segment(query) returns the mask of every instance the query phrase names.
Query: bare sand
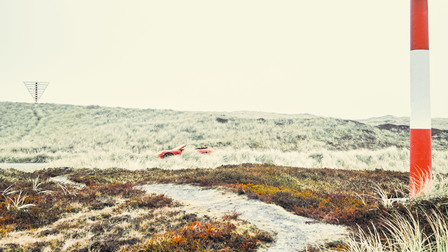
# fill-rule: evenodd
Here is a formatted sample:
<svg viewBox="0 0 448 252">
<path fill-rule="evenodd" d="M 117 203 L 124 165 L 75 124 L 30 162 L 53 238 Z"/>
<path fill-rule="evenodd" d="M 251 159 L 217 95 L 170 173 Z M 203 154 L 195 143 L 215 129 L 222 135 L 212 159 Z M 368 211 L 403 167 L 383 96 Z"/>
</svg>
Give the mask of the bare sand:
<svg viewBox="0 0 448 252">
<path fill-rule="evenodd" d="M 318 244 L 327 241 L 335 241 L 341 239 L 349 233 L 344 226 L 332 225 L 318 222 L 312 219 L 298 216 L 288 212 L 279 206 L 265 203 L 261 201 L 247 198 L 246 196 L 228 192 L 222 189 L 206 189 L 201 187 L 188 185 L 160 184 L 150 184 L 136 187 L 151 193 L 164 194 L 164 195 L 187 205 L 190 210 L 202 214 L 219 217 L 227 213 L 236 212 L 240 214 L 239 218 L 248 222 L 255 226 L 259 229 L 270 233 L 274 237 L 275 241 L 272 245 L 266 248 L 262 248 L 261 251 L 297 251 L 304 250 L 309 245 Z"/>
</svg>

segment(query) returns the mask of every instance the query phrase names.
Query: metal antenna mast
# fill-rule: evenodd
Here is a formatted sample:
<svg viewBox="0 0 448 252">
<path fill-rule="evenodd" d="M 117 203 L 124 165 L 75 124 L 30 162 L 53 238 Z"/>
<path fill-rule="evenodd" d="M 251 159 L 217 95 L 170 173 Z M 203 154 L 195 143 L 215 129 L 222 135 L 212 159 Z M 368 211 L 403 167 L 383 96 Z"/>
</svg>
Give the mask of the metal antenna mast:
<svg viewBox="0 0 448 252">
<path fill-rule="evenodd" d="M 24 82 L 25 87 L 27 88 L 33 99 L 35 103 L 36 106 L 37 104 L 39 99 L 40 99 L 48 85 L 49 85 L 49 82 Z"/>
</svg>

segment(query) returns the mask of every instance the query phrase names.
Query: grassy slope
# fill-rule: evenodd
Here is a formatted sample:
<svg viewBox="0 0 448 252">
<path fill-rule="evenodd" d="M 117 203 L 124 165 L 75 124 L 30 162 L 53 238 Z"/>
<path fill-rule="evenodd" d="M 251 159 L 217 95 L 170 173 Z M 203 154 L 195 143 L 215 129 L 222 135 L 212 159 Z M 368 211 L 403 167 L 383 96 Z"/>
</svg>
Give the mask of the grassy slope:
<svg viewBox="0 0 448 252">
<path fill-rule="evenodd" d="M 370 125 L 377 126 L 383 124 L 405 125 L 409 125 L 409 117 L 397 117 L 389 115 L 386 116 L 369 118 L 367 119 L 362 119 L 357 121 Z M 443 130 L 448 130 L 448 120 L 445 118 L 432 118 L 432 127 Z"/>
<path fill-rule="evenodd" d="M 359 167 L 378 167 L 386 169 L 392 166 L 401 166 L 407 160 L 408 132 L 406 127 L 387 126 L 383 127 L 364 124 L 355 121 L 316 117 L 309 115 L 284 115 L 266 114 L 230 113 L 183 112 L 165 110 L 106 108 L 95 106 L 81 106 L 42 104 L 36 109 L 30 104 L 1 102 L 0 107 L 0 142 L 0 162 L 46 162 L 53 161 L 55 166 L 72 166 L 115 167 L 129 168 L 128 164 L 133 162 L 142 167 L 159 167 L 170 164 L 161 163 L 154 155 L 158 151 L 172 148 L 183 143 L 212 147 L 221 151 L 214 160 L 204 163 L 203 168 L 225 163 L 262 162 L 313 167 L 334 167 L 355 169 Z M 433 145 L 435 152 L 435 166 L 445 166 L 448 146 L 448 131 L 435 131 Z M 199 157 L 187 156 L 180 163 L 192 163 L 186 167 L 202 166 L 193 162 Z M 246 150 L 245 154 L 234 154 L 241 150 Z M 282 152 L 270 155 L 271 150 Z M 302 160 L 302 164 L 295 161 Z M 348 155 L 339 155 L 344 152 Z"/>
</svg>

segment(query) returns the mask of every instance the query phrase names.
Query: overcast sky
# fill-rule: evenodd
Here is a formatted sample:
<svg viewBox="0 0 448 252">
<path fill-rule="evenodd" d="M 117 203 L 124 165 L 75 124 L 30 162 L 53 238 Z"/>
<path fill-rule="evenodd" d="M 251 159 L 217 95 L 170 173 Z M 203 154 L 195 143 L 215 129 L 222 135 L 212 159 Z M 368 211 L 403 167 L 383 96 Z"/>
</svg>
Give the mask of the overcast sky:
<svg viewBox="0 0 448 252">
<path fill-rule="evenodd" d="M 269 0 L 165 0 L 161 1 L 141 0 L 0 0 L 0 101 L 33 102 L 22 81 L 44 81 L 50 84 L 39 102 L 53 103 L 186 110 L 227 111 L 247 110 L 286 113 L 309 113 L 318 115 L 356 119 L 389 114 L 400 116 L 410 116 L 409 93 L 409 0 Z M 448 0 L 429 0 L 432 117 L 448 117 Z"/>
</svg>

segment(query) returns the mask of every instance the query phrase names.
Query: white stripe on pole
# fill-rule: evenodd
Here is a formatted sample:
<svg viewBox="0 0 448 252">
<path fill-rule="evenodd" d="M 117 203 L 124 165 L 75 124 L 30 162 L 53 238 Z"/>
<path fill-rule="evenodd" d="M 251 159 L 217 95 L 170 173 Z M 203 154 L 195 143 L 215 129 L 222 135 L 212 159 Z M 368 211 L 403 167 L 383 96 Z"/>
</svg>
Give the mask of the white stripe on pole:
<svg viewBox="0 0 448 252">
<path fill-rule="evenodd" d="M 412 50 L 411 53 L 411 108 L 410 129 L 431 129 L 430 95 L 429 51 L 430 50 Z"/>
</svg>

